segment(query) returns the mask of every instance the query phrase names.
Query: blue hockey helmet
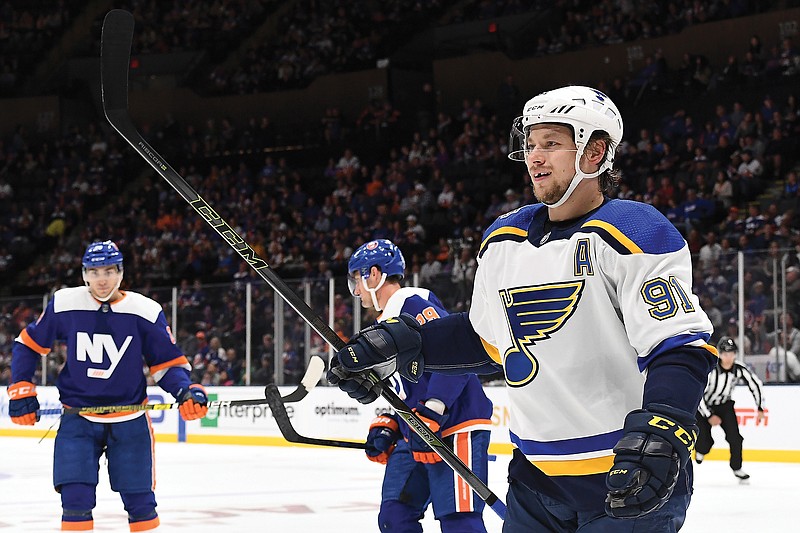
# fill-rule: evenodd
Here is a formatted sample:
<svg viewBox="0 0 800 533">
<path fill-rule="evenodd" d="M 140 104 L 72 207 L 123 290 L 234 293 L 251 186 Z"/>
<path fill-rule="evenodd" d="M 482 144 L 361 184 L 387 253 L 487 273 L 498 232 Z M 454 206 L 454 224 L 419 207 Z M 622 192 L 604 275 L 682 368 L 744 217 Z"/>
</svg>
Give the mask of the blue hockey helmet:
<svg viewBox="0 0 800 533">
<path fill-rule="evenodd" d="M 362 289 L 370 293 L 376 310 L 380 310 L 377 300 L 376 291 L 382 287 L 387 277 L 394 276 L 404 277 L 405 261 L 401 251 L 394 243 L 387 239 L 377 239 L 361 245 L 352 255 L 348 263 L 348 287 L 354 297 L 358 281 L 353 277 L 353 272 L 358 271 L 361 277 Z M 369 277 L 372 266 L 378 267 L 381 271 L 381 279 L 375 287 L 369 288 L 366 281 Z"/>
<path fill-rule="evenodd" d="M 381 272 L 389 276 L 398 275 L 403 277 L 405 269 L 405 261 L 401 251 L 394 243 L 387 239 L 378 239 L 366 243 L 359 247 L 352 255 L 348 263 L 348 272 L 359 271 L 362 277 L 368 277 L 371 266 L 376 266 L 380 268 Z"/>
<path fill-rule="evenodd" d="M 82 268 L 91 268 L 109 266 L 117 266 L 120 271 L 123 267 L 123 255 L 115 243 L 109 239 L 105 241 L 99 241 L 91 243 L 87 248 L 82 259 Z"/>
</svg>

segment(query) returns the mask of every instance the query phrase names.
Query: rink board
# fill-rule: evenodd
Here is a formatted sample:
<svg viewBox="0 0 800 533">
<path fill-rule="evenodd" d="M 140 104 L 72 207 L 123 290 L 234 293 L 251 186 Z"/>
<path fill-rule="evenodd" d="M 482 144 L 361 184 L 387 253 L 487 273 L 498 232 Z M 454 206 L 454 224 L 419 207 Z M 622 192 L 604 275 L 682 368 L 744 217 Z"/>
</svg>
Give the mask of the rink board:
<svg viewBox="0 0 800 533">
<path fill-rule="evenodd" d="M 755 408 L 750 391 L 742 385 L 736 388 L 734 398 L 744 443 L 746 461 L 800 462 L 800 432 L 796 405 L 800 405 L 800 385 L 768 385 L 764 387 L 766 419 L 756 425 Z M 287 445 L 280 433 L 269 408 L 265 405 L 229 407 L 212 413 L 204 420 L 188 422 L 181 420 L 176 409 L 149 411 L 157 441 L 262 445 Z M 381 399 L 371 405 L 361 405 L 335 388 L 319 386 L 313 389 L 303 401 L 287 405 L 287 410 L 297 431 L 302 435 L 310 437 L 362 441 L 371 420 L 389 406 Z M 491 453 L 507 454 L 512 451 L 508 431 L 510 415 L 505 387 L 484 387 L 494 404 Z M 8 416 L 8 396 L 3 388 L 0 392 L 0 436 L 54 437 L 58 415 L 45 416 L 32 428 L 13 425 Z M 261 398 L 265 395 L 262 387 L 207 387 L 211 400 L 237 400 Z M 38 397 L 43 409 L 61 408 L 56 387 L 38 387 Z M 727 445 L 720 427 L 712 429 L 716 445 L 708 458 L 727 460 Z M 149 387 L 149 403 L 172 403 L 172 397 L 157 387 Z M 288 393 L 293 387 L 284 387 L 281 392 Z"/>
</svg>

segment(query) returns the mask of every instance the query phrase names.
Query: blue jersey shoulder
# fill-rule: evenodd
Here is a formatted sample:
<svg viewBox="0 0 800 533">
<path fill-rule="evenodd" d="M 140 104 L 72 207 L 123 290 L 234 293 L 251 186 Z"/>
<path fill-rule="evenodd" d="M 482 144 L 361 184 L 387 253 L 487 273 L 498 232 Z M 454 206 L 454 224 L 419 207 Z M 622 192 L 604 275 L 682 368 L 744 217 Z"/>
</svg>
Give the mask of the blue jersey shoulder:
<svg viewBox="0 0 800 533">
<path fill-rule="evenodd" d="M 521 242 L 527 239 L 529 227 L 534 216 L 541 209 L 545 208 L 543 204 L 537 203 L 523 206 L 515 210 L 500 216 L 492 223 L 484 233 L 478 256 L 482 256 L 489 244 L 496 242 L 509 240 L 517 242 Z"/>
<path fill-rule="evenodd" d="M 614 199 L 607 202 L 585 220 L 581 227 L 583 231 L 596 232 L 615 249 L 624 254 L 644 253 L 651 254 L 662 254 L 674 252 L 684 247 L 686 243 L 682 235 L 664 215 L 651 205 L 635 201 Z"/>
</svg>

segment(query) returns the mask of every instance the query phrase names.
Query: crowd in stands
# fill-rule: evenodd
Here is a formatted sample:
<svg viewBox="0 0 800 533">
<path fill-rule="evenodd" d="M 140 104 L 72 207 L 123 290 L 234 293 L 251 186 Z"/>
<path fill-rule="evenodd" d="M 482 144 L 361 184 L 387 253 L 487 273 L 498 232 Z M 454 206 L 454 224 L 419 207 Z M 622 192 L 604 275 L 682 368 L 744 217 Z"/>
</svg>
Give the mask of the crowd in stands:
<svg viewBox="0 0 800 533">
<path fill-rule="evenodd" d="M 55 44 L 80 10 L 79 2 L 36 0 L 4 0 L 0 5 L 0 98 L 17 94 L 27 75 L 31 73 L 33 68 Z"/>
<path fill-rule="evenodd" d="M 434 109 L 427 128 L 393 109 L 390 102 L 371 102 L 359 117 L 345 117 L 332 108 L 320 118 L 316 154 L 278 153 L 240 159 L 220 155 L 226 147 L 263 146 L 277 137 L 266 116 L 245 124 L 208 120 L 200 125 L 165 123 L 145 133 L 156 144 L 180 147 L 173 165 L 280 276 L 297 284 L 311 283 L 315 293 L 326 294 L 328 279 L 344 276 L 350 252 L 369 239 L 389 237 L 404 251 L 409 269 L 453 310 L 468 308 L 477 246 L 486 227 L 500 214 L 534 201 L 525 168 L 506 159 L 508 122 L 499 120 L 497 103 L 469 97 L 456 114 Z M 640 100 L 641 86 L 630 80 L 598 81 L 622 107 L 627 129 L 616 158 L 624 178 L 615 196 L 650 203 L 664 213 L 683 234 L 696 261 L 694 288 L 715 326 L 716 338 L 737 327 L 737 253 L 746 253 L 746 352 L 765 353 L 778 343 L 771 298 L 776 272 L 785 262 L 790 317 L 800 314 L 800 218 L 796 215 L 800 186 L 796 180 L 800 114 L 793 88 L 800 73 L 789 66 L 760 76 L 741 101 L 731 101 L 722 85 L 685 85 L 686 75 L 655 58 L 661 69 L 660 101 L 651 93 L 649 105 L 663 113 L 661 122 L 637 125 L 633 113 L 624 113 Z M 198 379 L 207 384 L 240 384 L 244 378 L 244 284 L 259 278 L 165 182 L 149 174 L 128 195 L 109 188 L 122 182 L 126 153 L 117 137 L 101 135 L 91 126 L 87 132 L 73 127 L 65 138 L 37 141 L 22 129 L 2 142 L 0 165 L 0 248 L 20 240 L 20 249 L 48 244 L 53 251 L 12 283 L 39 293 L 79 282 L 79 253 L 90 240 L 113 238 L 125 254 L 125 285 L 168 303 L 171 285 L 179 286 L 179 340 L 192 358 Z M 271 326 L 274 317 L 274 294 L 257 283 L 252 303 L 259 323 L 252 337 L 261 341 L 251 379 L 272 380 L 275 366 Z M 294 383 L 302 372 L 305 328 L 290 309 L 285 310 L 287 329 L 280 355 L 286 381 Z M 15 334 L 35 315 L 35 304 L 4 303 L 0 341 L 0 384 Z M 352 301 L 341 297 L 335 302 L 336 332 L 346 336 L 352 329 Z M 798 62 L 791 40 L 776 40 L 791 64 Z M 363 150 L 365 136 L 377 134 L 385 150 Z M 688 94 L 706 105 L 690 113 L 682 103 Z M 0 252 L 0 265 L 16 261 L 17 247 Z M 48 234 L 52 214 L 63 212 L 61 230 Z M 710 78 L 722 79 L 725 66 L 708 65 Z M 314 333 L 311 351 L 324 352 L 325 344 Z M 3 279 L 11 283 L 14 269 L 7 266 Z M 765 191 L 777 191 L 767 203 L 760 198 Z M 319 315 L 327 316 L 326 304 L 320 304 Z M 48 194 L 28 194 L 36 186 Z"/>
<path fill-rule="evenodd" d="M 74 271 L 75 249 L 67 249 L 64 245 L 83 245 L 71 231 L 80 223 L 93 216 L 107 203 L 107 198 L 118 193 L 126 179 L 131 177 L 126 162 L 130 156 L 126 148 L 121 150 L 119 137 L 106 137 L 93 122 L 85 130 L 73 125 L 62 137 L 36 140 L 22 126 L 18 126 L 9 138 L 0 140 L 0 278 L 5 283 L 11 282 L 22 271 L 29 284 L 40 289 L 67 280 Z M 37 264 L 33 259 L 44 250 L 48 250 L 46 264 Z"/>
<path fill-rule="evenodd" d="M 274 31 L 249 48 L 242 58 L 229 65 L 228 56 L 282 6 L 278 0 L 179 0 L 166 4 L 152 0 L 115 0 L 109 7 L 126 9 L 133 13 L 137 21 L 133 50 L 141 55 L 202 49 L 207 56 L 202 65 L 216 65 L 206 81 L 207 90 L 216 94 L 251 93 L 305 86 L 319 75 L 373 67 L 378 59 L 388 57 L 410 36 L 435 26 L 514 15 L 533 16 L 547 12 L 549 32 L 539 32 L 535 48 L 519 50 L 515 56 L 553 54 L 594 46 L 674 34 L 689 26 L 761 12 L 773 8 L 758 2 L 715 0 L 711 2 L 680 0 L 669 2 L 591 2 L 587 1 L 525 2 L 518 0 L 473 0 L 468 2 L 399 0 L 383 2 L 298 0 L 279 18 Z M 51 48 L 57 47 L 60 36 L 82 9 L 80 3 L 7 0 L 0 7 L 0 96 L 15 95 L 39 59 Z M 99 54 L 101 16 L 85 52 Z"/>
<path fill-rule="evenodd" d="M 139 54 L 154 54 L 187 51 L 202 51 L 210 56 L 212 61 L 221 61 L 264 22 L 267 16 L 276 10 L 281 3 L 277 0 L 173 0 L 167 3 L 154 0 L 115 0 L 112 7 L 127 10 L 133 14 L 137 24 L 132 49 Z M 100 29 L 105 13 L 96 22 L 97 28 L 91 48 L 93 55 L 100 55 Z"/>
</svg>

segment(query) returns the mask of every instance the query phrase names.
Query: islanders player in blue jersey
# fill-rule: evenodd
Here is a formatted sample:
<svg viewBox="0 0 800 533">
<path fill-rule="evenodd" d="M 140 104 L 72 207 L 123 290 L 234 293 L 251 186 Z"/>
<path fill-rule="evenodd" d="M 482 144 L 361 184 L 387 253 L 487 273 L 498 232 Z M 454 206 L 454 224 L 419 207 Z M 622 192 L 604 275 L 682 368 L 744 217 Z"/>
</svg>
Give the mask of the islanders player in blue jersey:
<svg viewBox="0 0 800 533">
<path fill-rule="evenodd" d="M 186 421 L 201 418 L 207 414 L 207 396 L 202 386 L 190 382 L 190 363 L 176 344 L 159 303 L 138 293 L 120 290 L 123 274 L 123 256 L 115 243 L 105 241 L 89 244 L 82 259 L 82 275 L 85 285 L 56 291 L 41 316 L 22 331 L 14 343 L 12 355 L 12 383 L 8 388 L 10 417 L 15 424 L 32 425 L 38 420 L 38 403 L 33 377 L 41 357 L 47 354 L 56 339 L 67 343 L 67 359 L 57 381 L 61 403 L 68 407 L 146 404 L 146 379 L 142 368 L 147 365 L 154 380 L 178 400 L 180 414 Z M 95 506 L 100 456 L 105 453 L 112 490 L 119 493 L 127 512 L 130 531 L 149 531 L 159 526 L 154 491 L 155 481 L 153 451 L 155 440 L 147 411 L 132 411 L 101 415 L 66 415 L 62 417 L 55 441 L 53 482 L 62 502 L 62 531 L 93 531 L 92 510 Z"/>
<path fill-rule="evenodd" d="M 366 454 L 370 460 L 386 465 L 378 523 L 381 532 L 422 532 L 420 521 L 430 503 L 444 533 L 486 532 L 482 517 L 484 503 L 450 467 L 394 413 L 382 413 L 373 420 L 368 433 Z M 417 415 L 451 447 L 457 456 L 486 483 L 488 472 L 488 448 L 490 437 L 492 406 L 476 376 L 471 374 L 455 376 L 425 373 L 415 383 L 396 374 L 390 379 L 401 399 L 416 411 Z M 407 319 L 422 325 L 448 315 L 437 296 L 425 288 L 401 287 L 406 263 L 399 248 L 389 240 L 377 239 L 360 246 L 352 255 L 348 264 L 350 289 L 354 296 L 359 297 L 363 308 L 375 310 L 378 323 L 395 319 L 402 314 Z"/>
<path fill-rule="evenodd" d="M 692 491 L 691 453 L 697 434 L 694 416 L 717 352 L 708 342 L 713 328 L 692 290 L 692 264 L 687 244 L 673 225 L 651 205 L 606 197 L 619 177 L 613 167 L 615 151 L 623 136 L 623 122 L 617 107 L 605 94 L 590 87 L 568 86 L 539 94 L 527 102 L 512 127 L 509 158 L 525 162 L 538 202 L 502 215 L 486 230 L 477 255 L 478 263 L 470 310 L 420 326 L 409 320 L 386 321 L 357 337 L 337 354 L 340 365 L 328 373 L 350 395 L 366 402 L 376 394 L 358 373 L 372 368 L 381 376 L 396 370 L 411 378 L 420 367 L 436 373 L 504 371 L 510 405 L 510 437 L 515 449 L 510 468 L 504 533 L 539 531 L 624 532 L 674 532 L 683 526 Z"/>
</svg>

